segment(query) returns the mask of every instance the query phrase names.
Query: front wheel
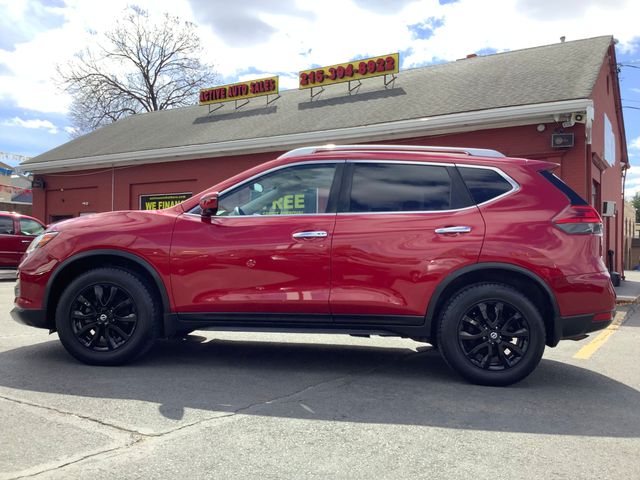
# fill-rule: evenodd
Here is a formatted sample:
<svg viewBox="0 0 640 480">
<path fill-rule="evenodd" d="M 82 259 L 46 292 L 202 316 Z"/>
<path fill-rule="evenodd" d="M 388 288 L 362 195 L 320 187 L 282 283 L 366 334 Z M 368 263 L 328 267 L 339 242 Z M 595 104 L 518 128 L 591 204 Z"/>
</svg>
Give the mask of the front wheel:
<svg viewBox="0 0 640 480">
<path fill-rule="evenodd" d="M 471 286 L 461 291 L 449 301 L 440 318 L 438 333 L 438 343 L 445 362 L 470 382 L 484 385 L 503 386 L 518 382 L 530 374 L 541 360 L 545 346 L 545 329 L 541 315 L 533 303 L 523 294 L 511 287 L 501 284 L 482 283 Z"/>
<path fill-rule="evenodd" d="M 56 310 L 56 325 L 60 339 L 64 347 L 72 356 L 85 363 L 95 365 L 116 365 L 126 363 L 145 353 L 152 346 L 157 320 L 157 309 L 153 297 L 138 277 L 127 271 L 115 268 L 98 268 L 82 274 L 72 281 L 62 294 Z"/>
</svg>

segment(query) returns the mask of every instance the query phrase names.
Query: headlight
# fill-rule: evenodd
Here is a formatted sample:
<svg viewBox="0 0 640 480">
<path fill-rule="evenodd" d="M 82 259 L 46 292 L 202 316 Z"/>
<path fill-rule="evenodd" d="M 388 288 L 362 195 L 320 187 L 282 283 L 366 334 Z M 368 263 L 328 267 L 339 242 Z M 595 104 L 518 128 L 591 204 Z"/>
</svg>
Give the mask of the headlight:
<svg viewBox="0 0 640 480">
<path fill-rule="evenodd" d="M 60 233 L 57 231 L 52 231 L 50 232 L 46 232 L 38 236 L 33 240 L 29 246 L 26 251 L 27 254 L 35 250 L 44 246 L 56 237 Z"/>
</svg>

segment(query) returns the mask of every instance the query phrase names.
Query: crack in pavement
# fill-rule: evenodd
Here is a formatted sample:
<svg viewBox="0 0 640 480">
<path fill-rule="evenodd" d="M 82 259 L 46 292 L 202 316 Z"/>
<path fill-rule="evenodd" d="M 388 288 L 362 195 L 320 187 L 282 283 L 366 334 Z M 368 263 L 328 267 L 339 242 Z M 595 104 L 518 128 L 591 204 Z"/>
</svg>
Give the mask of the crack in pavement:
<svg viewBox="0 0 640 480">
<path fill-rule="evenodd" d="M 57 470 L 76 464 L 85 460 L 121 450 L 123 452 L 139 444 L 145 439 L 160 438 L 194 427 L 209 423 L 217 422 L 222 419 L 228 419 L 252 410 L 257 410 L 265 406 L 286 403 L 293 398 L 320 387 L 333 384 L 336 388 L 340 388 L 353 382 L 358 378 L 372 373 L 384 367 L 402 362 L 412 355 L 423 355 L 427 351 L 421 350 L 419 351 L 412 351 L 402 355 L 392 361 L 381 362 L 365 370 L 353 371 L 341 376 L 313 383 L 297 390 L 268 400 L 253 403 L 243 406 L 225 414 L 206 417 L 163 432 L 153 433 L 146 433 L 107 422 L 85 415 L 10 397 L 0 394 L 0 399 L 50 411 L 84 420 L 131 435 L 133 439 L 125 444 L 89 454 L 43 470 L 16 477 L 10 477 L 11 480 L 33 477 L 45 473 Z"/>
<path fill-rule="evenodd" d="M 7 395 L 0 395 L 0 399 L 16 403 L 46 410 L 58 413 L 58 414 L 71 416 L 98 424 L 102 426 L 109 427 L 129 434 L 146 436 L 146 434 L 132 429 L 128 429 L 117 425 L 102 421 L 86 415 L 60 409 L 53 407 L 6 396 Z"/>
<path fill-rule="evenodd" d="M 7 477 L 7 480 L 17 480 L 26 478 L 30 478 L 60 469 L 83 461 L 97 456 L 117 451 L 123 449 L 127 449 L 143 441 L 143 438 L 137 438 L 132 441 L 120 446 L 110 448 L 88 454 L 76 459 L 70 460 L 65 463 L 63 463 L 43 469 L 39 471 L 14 477 Z"/>
<path fill-rule="evenodd" d="M 404 362 L 410 357 L 416 355 L 422 355 L 431 351 L 431 349 L 427 350 L 413 351 L 398 356 L 398 358 L 390 362 L 389 361 L 381 362 L 363 371 L 354 371 L 340 377 L 315 383 L 299 390 L 264 402 L 258 402 L 241 408 L 234 411 L 233 415 L 245 412 L 253 408 L 258 408 L 262 406 L 280 403 L 289 403 L 293 398 L 324 385 L 336 384 L 334 388 L 341 388 L 352 383 L 363 376 L 368 375 L 385 367 Z"/>
</svg>

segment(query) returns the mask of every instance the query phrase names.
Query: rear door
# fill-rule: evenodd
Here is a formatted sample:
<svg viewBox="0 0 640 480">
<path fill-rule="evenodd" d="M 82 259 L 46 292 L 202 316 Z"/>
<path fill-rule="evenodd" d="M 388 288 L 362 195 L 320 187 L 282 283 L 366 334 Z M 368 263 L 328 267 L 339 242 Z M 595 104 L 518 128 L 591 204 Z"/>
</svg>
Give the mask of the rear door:
<svg viewBox="0 0 640 480">
<path fill-rule="evenodd" d="M 423 324 L 430 297 L 438 284 L 448 273 L 465 265 L 477 262 L 485 232 L 484 222 L 453 164 L 439 164 L 386 161 L 382 162 L 353 161 L 348 163 L 332 244 L 332 286 L 329 303 L 336 323 Z"/>
</svg>

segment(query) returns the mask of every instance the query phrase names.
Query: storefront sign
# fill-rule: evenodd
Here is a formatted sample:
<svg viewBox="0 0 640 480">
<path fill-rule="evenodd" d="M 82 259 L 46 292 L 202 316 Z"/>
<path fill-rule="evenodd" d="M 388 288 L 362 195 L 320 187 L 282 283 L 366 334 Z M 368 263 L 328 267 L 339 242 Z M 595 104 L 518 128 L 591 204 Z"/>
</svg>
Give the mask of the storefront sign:
<svg viewBox="0 0 640 480">
<path fill-rule="evenodd" d="M 279 77 L 275 76 L 251 81 L 202 89 L 200 91 L 199 101 L 200 105 L 205 105 L 246 99 L 269 95 L 277 95 L 279 91 Z"/>
<path fill-rule="evenodd" d="M 285 195 L 277 199 L 273 200 L 269 208 L 265 209 L 262 214 L 265 215 L 285 215 L 308 214 L 314 214 L 318 212 L 318 200 L 317 189 L 309 189 L 303 192 Z"/>
<path fill-rule="evenodd" d="M 380 76 L 394 74 L 399 72 L 399 53 L 370 58 L 358 61 L 307 70 L 299 72 L 299 88 L 303 89 L 344 82 L 353 81 Z"/>
<path fill-rule="evenodd" d="M 186 192 L 184 193 L 152 194 L 146 195 L 140 195 L 140 210 L 157 210 L 171 207 L 180 203 L 186 200 L 192 196 L 192 192 Z"/>
</svg>

